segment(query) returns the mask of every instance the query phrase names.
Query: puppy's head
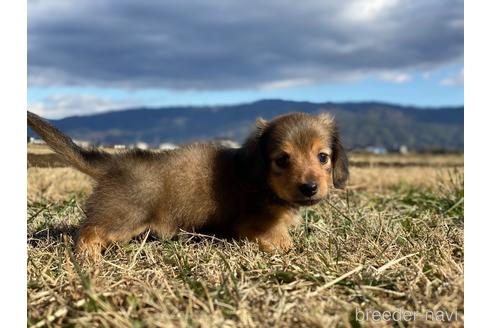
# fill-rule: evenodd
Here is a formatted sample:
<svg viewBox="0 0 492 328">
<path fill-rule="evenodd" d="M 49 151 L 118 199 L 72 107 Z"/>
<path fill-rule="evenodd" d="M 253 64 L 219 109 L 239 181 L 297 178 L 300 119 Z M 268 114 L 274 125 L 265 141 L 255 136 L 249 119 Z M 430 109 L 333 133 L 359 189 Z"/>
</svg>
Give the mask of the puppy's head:
<svg viewBox="0 0 492 328">
<path fill-rule="evenodd" d="M 292 113 L 275 118 L 270 122 L 260 119 L 256 122 L 257 128 L 255 132 L 247 141 L 244 147 L 253 159 L 250 169 L 254 170 L 257 177 L 262 176 L 271 191 L 280 199 L 294 205 L 313 205 L 326 197 L 332 184 L 336 188 L 343 188 L 348 178 L 348 161 L 333 119 L 329 114 L 314 116 L 302 113 Z"/>
</svg>

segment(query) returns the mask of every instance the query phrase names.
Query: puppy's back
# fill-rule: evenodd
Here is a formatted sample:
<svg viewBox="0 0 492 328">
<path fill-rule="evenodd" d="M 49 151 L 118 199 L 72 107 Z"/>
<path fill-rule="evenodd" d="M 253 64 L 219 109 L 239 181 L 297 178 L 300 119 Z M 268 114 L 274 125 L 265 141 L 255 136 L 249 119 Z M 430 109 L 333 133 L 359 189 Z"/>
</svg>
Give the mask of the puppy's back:
<svg viewBox="0 0 492 328">
<path fill-rule="evenodd" d="M 114 155 L 104 175 L 98 180 L 94 190 L 93 203 L 100 205 L 102 199 L 106 199 L 111 203 L 118 203 L 128 207 L 128 211 L 136 209 L 139 213 L 144 210 L 144 217 L 156 226 L 164 226 L 170 223 L 177 228 L 198 230 L 206 225 L 215 224 L 219 225 L 230 217 L 232 213 L 240 210 L 238 204 L 237 176 L 234 165 L 235 150 L 209 144 L 194 144 L 185 147 L 163 152 L 156 153 L 147 151 L 132 151 Z M 236 204 L 232 208 L 227 204 Z"/>
</svg>

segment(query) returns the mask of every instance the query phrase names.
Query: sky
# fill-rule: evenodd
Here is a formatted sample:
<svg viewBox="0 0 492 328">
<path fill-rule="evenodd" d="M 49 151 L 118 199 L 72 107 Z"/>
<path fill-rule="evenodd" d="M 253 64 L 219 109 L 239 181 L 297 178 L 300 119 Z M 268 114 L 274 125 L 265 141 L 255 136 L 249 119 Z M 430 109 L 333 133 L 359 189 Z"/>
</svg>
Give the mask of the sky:
<svg viewBox="0 0 492 328">
<path fill-rule="evenodd" d="M 50 119 L 136 107 L 237 104 L 264 99 L 280 99 L 319 102 L 336 101 L 377 101 L 426 107 L 459 106 L 464 104 L 464 48 L 463 1 L 447 0 L 364 0 L 327 1 L 255 0 L 244 2 L 225 0 L 194 1 L 118 0 L 86 1 L 28 0 L 28 103 L 29 109 Z"/>
</svg>

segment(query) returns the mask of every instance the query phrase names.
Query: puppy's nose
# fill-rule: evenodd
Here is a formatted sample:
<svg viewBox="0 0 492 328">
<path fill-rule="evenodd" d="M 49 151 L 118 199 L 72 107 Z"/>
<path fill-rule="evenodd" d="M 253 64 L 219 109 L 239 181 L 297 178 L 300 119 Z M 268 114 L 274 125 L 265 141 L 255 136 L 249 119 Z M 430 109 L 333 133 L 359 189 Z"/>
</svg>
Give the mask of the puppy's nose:
<svg viewBox="0 0 492 328">
<path fill-rule="evenodd" d="M 299 189 L 304 196 L 309 197 L 310 197 L 316 194 L 318 190 L 318 186 L 316 182 L 312 181 L 299 185 Z"/>
</svg>

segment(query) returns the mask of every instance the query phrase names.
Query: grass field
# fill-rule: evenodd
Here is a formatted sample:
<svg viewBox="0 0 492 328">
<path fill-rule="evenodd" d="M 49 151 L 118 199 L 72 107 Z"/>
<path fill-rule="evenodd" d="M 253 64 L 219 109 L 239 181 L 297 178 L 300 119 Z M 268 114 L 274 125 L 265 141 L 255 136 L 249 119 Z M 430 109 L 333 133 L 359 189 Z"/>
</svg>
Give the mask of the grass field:
<svg viewBox="0 0 492 328">
<path fill-rule="evenodd" d="M 303 224 L 292 232 L 296 248 L 285 254 L 265 254 L 254 244 L 239 241 L 233 242 L 182 232 L 174 241 L 160 240 L 148 232 L 129 242 L 115 244 L 105 251 L 103 263 L 91 266 L 81 266 L 72 254 L 72 240 L 76 225 L 83 216 L 83 201 L 91 187 L 89 179 L 73 169 L 64 167 L 37 167 L 31 164 L 28 169 L 28 326 L 195 327 L 363 327 L 397 326 L 436 327 L 448 320 L 447 327 L 462 327 L 464 318 L 464 257 L 463 238 L 464 218 L 463 155 L 435 156 L 381 156 L 353 155 L 350 183 L 347 190 L 333 193 L 328 200 L 315 207 L 303 210 Z M 397 320 L 387 321 L 389 315 Z"/>
</svg>

